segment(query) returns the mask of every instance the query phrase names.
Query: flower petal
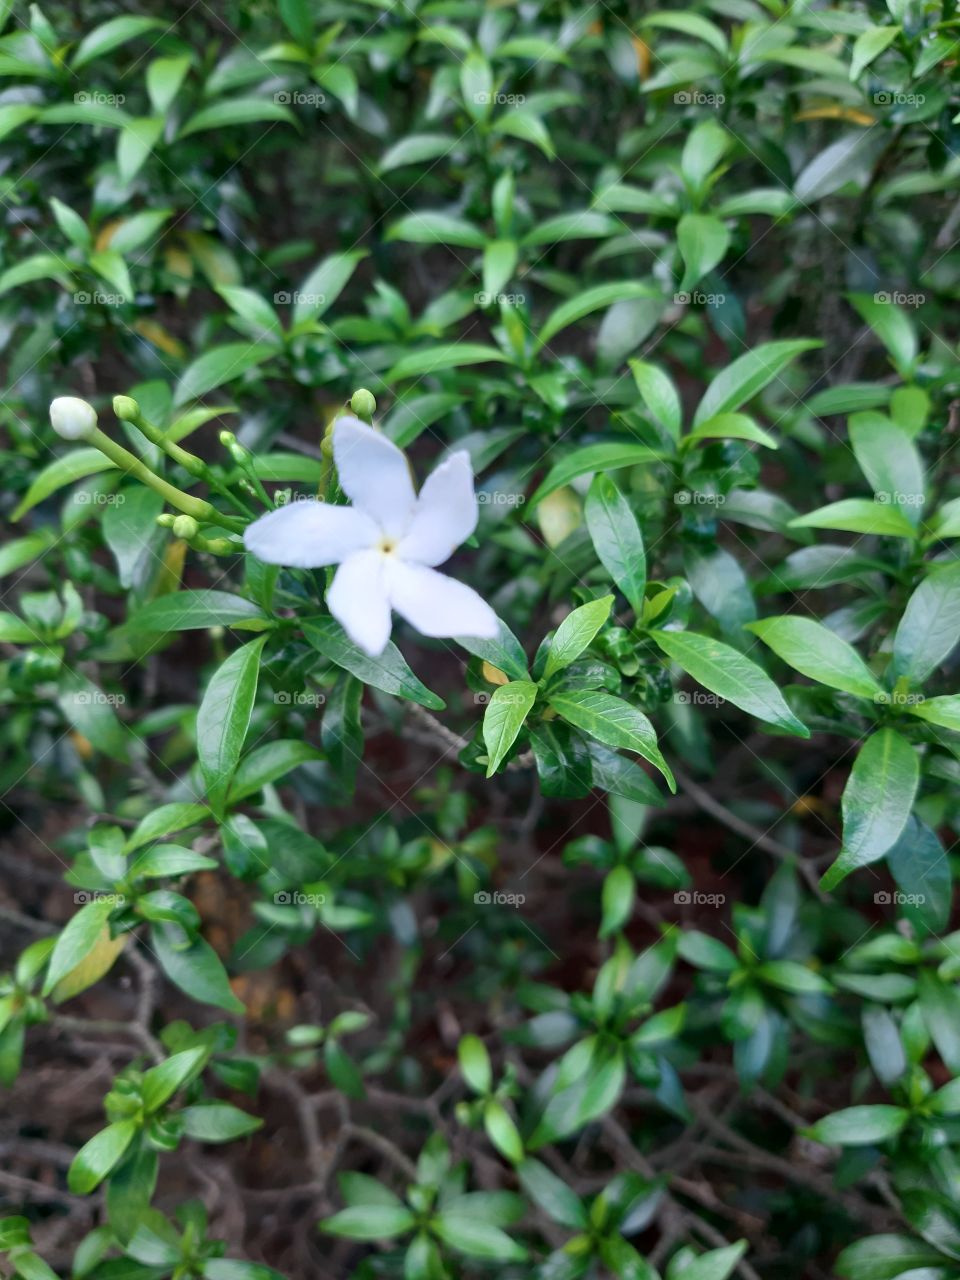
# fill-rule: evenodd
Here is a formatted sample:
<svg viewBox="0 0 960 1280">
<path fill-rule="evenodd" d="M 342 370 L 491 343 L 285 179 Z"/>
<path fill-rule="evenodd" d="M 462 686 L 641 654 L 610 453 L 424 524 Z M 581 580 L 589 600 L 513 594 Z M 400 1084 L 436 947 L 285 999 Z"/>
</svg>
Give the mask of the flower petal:
<svg viewBox="0 0 960 1280">
<path fill-rule="evenodd" d="M 426 636 L 439 637 L 467 636 L 481 638 L 495 638 L 499 632 L 497 617 L 488 604 L 471 588 L 455 579 L 419 564 L 404 561 L 395 555 L 387 557 L 387 587 L 392 606 L 415 628 Z"/>
<path fill-rule="evenodd" d="M 425 482 L 418 497 L 409 531 L 397 547 L 397 553 L 402 559 L 433 566 L 443 563 L 475 530 L 478 519 L 478 509 L 472 468 L 469 455 L 464 449 L 455 453 L 434 469 Z"/>
<path fill-rule="evenodd" d="M 338 563 L 354 553 L 377 544 L 380 537 L 380 529 L 368 516 L 353 508 L 332 505 L 311 500 L 294 502 L 266 514 L 249 525 L 244 533 L 244 545 L 262 562 L 300 568 L 313 568 Z"/>
<path fill-rule="evenodd" d="M 402 451 L 382 434 L 354 417 L 345 416 L 337 420 L 333 428 L 333 450 L 340 486 L 357 507 L 377 522 L 385 535 L 398 541 L 406 532 L 413 514 L 416 498 L 408 463 Z"/>
<path fill-rule="evenodd" d="M 383 651 L 390 637 L 391 625 L 390 605 L 387 591 L 386 568 L 387 558 L 380 550 L 365 550 L 352 555 L 340 565 L 327 592 L 326 600 L 331 613 L 342 626 L 351 640 L 371 656 L 377 656 Z"/>
</svg>

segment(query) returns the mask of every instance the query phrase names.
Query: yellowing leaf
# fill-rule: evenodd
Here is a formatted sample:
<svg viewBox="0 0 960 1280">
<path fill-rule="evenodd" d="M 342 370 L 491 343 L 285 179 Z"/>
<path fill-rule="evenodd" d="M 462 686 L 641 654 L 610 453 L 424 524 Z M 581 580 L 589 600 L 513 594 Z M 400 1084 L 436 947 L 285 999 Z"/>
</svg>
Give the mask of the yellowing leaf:
<svg viewBox="0 0 960 1280">
<path fill-rule="evenodd" d="M 110 970 L 126 943 L 128 935 L 124 933 L 115 938 L 110 937 L 109 928 L 105 923 L 97 941 L 81 962 L 58 982 L 52 992 L 52 1000 L 58 1004 L 78 994 L 94 984 Z"/>
<path fill-rule="evenodd" d="M 573 490 L 568 487 L 563 487 L 550 494 L 539 503 L 537 510 L 537 517 L 544 540 L 551 549 L 557 546 L 582 523 L 582 512 L 581 505 Z"/>
<path fill-rule="evenodd" d="M 802 110 L 794 117 L 796 121 L 803 121 L 821 119 L 830 119 L 841 120 L 866 127 L 873 125 L 876 120 L 875 116 L 856 108 L 838 105 L 831 105 Z"/>
<path fill-rule="evenodd" d="M 501 670 L 489 662 L 484 660 L 482 664 L 482 674 L 484 679 L 490 683 L 496 685 L 502 685 L 509 682 L 509 677 Z"/>
<path fill-rule="evenodd" d="M 178 358 L 184 357 L 186 353 L 184 346 L 159 323 L 145 318 L 140 318 L 135 322 L 133 327 L 137 333 L 166 354 Z"/>
</svg>

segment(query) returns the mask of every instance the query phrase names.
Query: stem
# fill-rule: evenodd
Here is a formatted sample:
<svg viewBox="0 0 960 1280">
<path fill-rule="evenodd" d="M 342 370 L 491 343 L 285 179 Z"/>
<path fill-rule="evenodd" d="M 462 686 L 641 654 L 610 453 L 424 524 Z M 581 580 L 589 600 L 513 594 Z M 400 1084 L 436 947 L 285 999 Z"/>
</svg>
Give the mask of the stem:
<svg viewBox="0 0 960 1280">
<path fill-rule="evenodd" d="M 207 523 L 214 523 L 235 532 L 242 532 L 245 527 L 245 523 L 232 517 L 222 515 L 208 502 L 190 495 L 156 475 L 144 462 L 96 427 L 88 437 L 89 441 L 125 472 L 133 476 L 162 496 L 172 506 L 186 514 Z"/>
</svg>

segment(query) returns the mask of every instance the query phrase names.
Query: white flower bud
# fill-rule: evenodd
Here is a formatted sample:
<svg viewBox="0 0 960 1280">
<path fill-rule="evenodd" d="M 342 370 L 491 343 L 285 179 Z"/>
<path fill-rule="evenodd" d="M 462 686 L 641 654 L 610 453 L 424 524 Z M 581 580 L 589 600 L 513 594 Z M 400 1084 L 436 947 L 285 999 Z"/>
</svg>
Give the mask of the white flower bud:
<svg viewBox="0 0 960 1280">
<path fill-rule="evenodd" d="M 66 396 L 54 399 L 50 406 L 50 420 L 54 429 L 61 438 L 72 441 L 84 439 L 92 433 L 98 424 L 98 416 L 93 407 L 86 401 L 76 397 Z"/>
</svg>

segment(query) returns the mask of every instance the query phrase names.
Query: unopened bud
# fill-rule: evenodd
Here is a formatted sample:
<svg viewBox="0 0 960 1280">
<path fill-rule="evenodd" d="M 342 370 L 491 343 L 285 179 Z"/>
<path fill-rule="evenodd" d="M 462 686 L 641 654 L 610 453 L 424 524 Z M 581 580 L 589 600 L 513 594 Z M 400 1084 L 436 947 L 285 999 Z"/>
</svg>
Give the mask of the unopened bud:
<svg viewBox="0 0 960 1280">
<path fill-rule="evenodd" d="M 72 441 L 83 439 L 90 435 L 97 427 L 98 421 L 97 413 L 89 403 L 77 397 L 67 396 L 55 398 L 50 405 L 50 418 L 52 427 L 61 438 Z"/>
<path fill-rule="evenodd" d="M 158 526 L 172 529 L 175 521 L 177 517 L 172 513 L 164 512 L 155 519 Z"/>
<path fill-rule="evenodd" d="M 372 422 L 377 407 L 375 398 L 369 390 L 362 388 L 356 391 L 351 398 L 350 407 L 357 416 L 368 423 Z"/>
<path fill-rule="evenodd" d="M 140 416 L 140 407 L 137 401 L 130 396 L 118 395 L 113 398 L 113 409 L 116 417 L 122 421 L 133 422 Z"/>
<path fill-rule="evenodd" d="M 188 515 L 182 514 L 175 517 L 172 526 L 173 532 L 176 537 L 189 541 L 195 539 L 199 532 L 199 525 L 195 518 Z"/>
</svg>

